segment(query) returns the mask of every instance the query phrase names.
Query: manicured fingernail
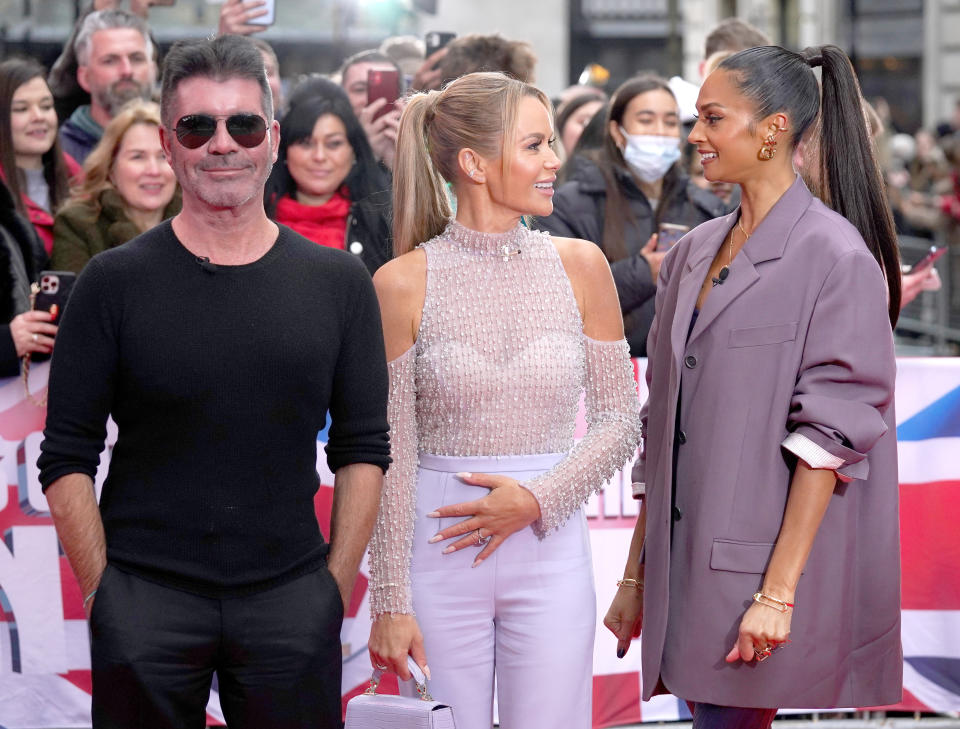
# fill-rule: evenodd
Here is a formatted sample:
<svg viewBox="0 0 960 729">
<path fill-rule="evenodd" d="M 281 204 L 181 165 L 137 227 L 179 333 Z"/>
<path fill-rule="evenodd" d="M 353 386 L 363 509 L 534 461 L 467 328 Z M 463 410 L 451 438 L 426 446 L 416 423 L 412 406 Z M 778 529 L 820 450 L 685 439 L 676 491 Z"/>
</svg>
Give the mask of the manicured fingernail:
<svg viewBox="0 0 960 729">
<path fill-rule="evenodd" d="M 426 516 L 432 518 L 436 518 L 440 517 L 440 516 L 439 512 L 435 511 L 431 511 L 433 512 L 429 512 Z"/>
<path fill-rule="evenodd" d="M 428 543 L 433 544 L 438 542 L 442 540 L 442 535 L 440 534 L 436 534 L 428 540 Z"/>
<path fill-rule="evenodd" d="M 431 675 L 429 667 L 425 665 L 424 664 L 423 671 L 425 675 L 428 680 L 431 679 Z"/>
<path fill-rule="evenodd" d="M 481 564 L 483 560 L 479 558 L 476 558 L 472 565 L 472 569 L 477 567 Z"/>
<path fill-rule="evenodd" d="M 52 320 L 56 320 L 57 316 L 59 312 L 59 307 L 56 303 L 50 306 L 50 312 Z"/>
<path fill-rule="evenodd" d="M 448 554 L 454 551 L 455 551 L 454 545 L 453 547 L 452 545 L 447 547 L 442 551 L 442 554 Z"/>
<path fill-rule="evenodd" d="M 623 648 L 618 648 L 616 653 L 618 659 L 622 659 L 627 651 Z"/>
<path fill-rule="evenodd" d="M 462 479 L 469 478 L 473 475 L 469 472 L 460 472 L 456 473 L 457 477 Z"/>
</svg>

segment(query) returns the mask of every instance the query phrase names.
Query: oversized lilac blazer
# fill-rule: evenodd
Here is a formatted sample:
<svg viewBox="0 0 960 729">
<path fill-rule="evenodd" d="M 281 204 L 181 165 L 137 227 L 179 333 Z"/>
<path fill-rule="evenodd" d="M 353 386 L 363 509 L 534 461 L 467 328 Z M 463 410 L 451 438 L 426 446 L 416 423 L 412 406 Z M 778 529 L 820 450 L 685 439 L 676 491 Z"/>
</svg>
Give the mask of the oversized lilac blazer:
<svg viewBox="0 0 960 729">
<path fill-rule="evenodd" d="M 712 288 L 693 329 L 689 329 L 698 294 L 712 260 L 737 219 L 737 212 L 699 225 L 676 245 L 662 263 L 646 374 L 650 397 L 642 411 L 644 440 L 634 479 L 645 483 L 647 506 L 642 667 L 644 700 L 665 689 L 686 700 L 741 707 L 860 707 L 898 703 L 902 690 L 897 454 L 893 400 L 895 361 L 883 273 L 854 226 L 811 195 L 799 177 L 748 239 L 724 284 Z M 797 588 L 790 643 L 763 663 L 725 663 L 744 613 L 761 584 L 784 514 L 797 453 L 812 465 L 833 469 L 839 479 Z M 676 447 L 676 502 L 671 502 Z"/>
</svg>

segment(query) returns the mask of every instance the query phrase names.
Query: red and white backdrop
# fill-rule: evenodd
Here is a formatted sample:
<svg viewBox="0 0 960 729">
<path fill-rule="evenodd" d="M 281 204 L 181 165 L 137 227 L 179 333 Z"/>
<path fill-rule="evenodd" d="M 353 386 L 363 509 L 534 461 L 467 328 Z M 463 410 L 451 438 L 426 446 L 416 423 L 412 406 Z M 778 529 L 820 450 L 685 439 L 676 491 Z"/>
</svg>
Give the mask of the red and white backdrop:
<svg viewBox="0 0 960 729">
<path fill-rule="evenodd" d="M 36 465 L 45 412 L 26 399 L 20 379 L 0 380 L 0 483 L 0 532 L 4 536 L 0 549 L 0 725 L 12 729 L 90 726 L 89 699 L 90 685 L 88 635 L 78 586 L 59 547 L 45 499 L 38 484 Z M 900 359 L 897 394 L 901 502 L 903 585 L 904 701 L 901 710 L 960 711 L 960 533 L 956 523 L 960 514 L 960 358 Z M 594 664 L 594 727 L 687 717 L 683 704 L 669 695 L 641 704 L 638 643 L 622 661 L 615 657 L 615 640 L 598 622 Z M 638 506 L 630 496 L 628 475 L 615 477 L 586 507 L 591 529 L 599 622 L 606 610 L 622 568 Z M 364 563 L 342 632 L 344 663 L 344 700 L 362 690 L 370 671 L 365 644 L 369 627 L 366 570 Z M 322 528 L 327 532 L 333 480 L 319 447 L 318 468 L 323 486 L 317 495 L 317 511 Z M 31 386 L 38 396 L 45 392 L 47 366 L 33 367 Z M 209 724 L 221 723 L 216 690 L 208 706 Z M 103 456 L 97 481 L 101 484 L 109 457 L 109 447 Z"/>
</svg>

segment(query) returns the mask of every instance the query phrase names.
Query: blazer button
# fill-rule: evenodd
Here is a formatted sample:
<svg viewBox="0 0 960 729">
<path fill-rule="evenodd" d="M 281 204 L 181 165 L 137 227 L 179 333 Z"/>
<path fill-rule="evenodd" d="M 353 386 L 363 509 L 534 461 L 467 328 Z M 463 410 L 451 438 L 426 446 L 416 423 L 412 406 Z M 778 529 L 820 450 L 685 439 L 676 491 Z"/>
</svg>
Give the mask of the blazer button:
<svg viewBox="0 0 960 729">
<path fill-rule="evenodd" d="M 687 441 L 686 435 L 685 435 L 684 431 L 680 430 L 677 435 L 677 439 L 678 443 L 682 445 L 686 443 Z"/>
<path fill-rule="evenodd" d="M 349 251 L 354 254 L 357 255 L 361 254 L 363 250 L 363 246 L 361 242 L 357 241 L 353 241 L 349 247 Z"/>
<path fill-rule="evenodd" d="M 674 506 L 672 509 L 672 516 L 674 521 L 679 521 L 682 517 L 682 513 L 678 507 Z"/>
<path fill-rule="evenodd" d="M 692 369 L 696 367 L 698 362 L 697 358 L 693 355 L 689 355 L 685 357 L 684 361 L 686 368 Z"/>
</svg>

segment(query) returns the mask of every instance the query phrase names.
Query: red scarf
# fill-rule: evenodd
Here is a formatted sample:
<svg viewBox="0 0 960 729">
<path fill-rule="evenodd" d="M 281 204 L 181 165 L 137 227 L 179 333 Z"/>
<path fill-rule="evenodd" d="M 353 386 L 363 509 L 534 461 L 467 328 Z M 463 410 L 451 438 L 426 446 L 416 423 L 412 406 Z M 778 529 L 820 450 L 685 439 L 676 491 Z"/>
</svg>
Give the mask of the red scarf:
<svg viewBox="0 0 960 729">
<path fill-rule="evenodd" d="M 345 246 L 346 224 L 351 202 L 345 191 L 337 191 L 325 204 L 317 206 L 304 205 L 287 195 L 278 200 L 276 210 L 276 221 L 288 226 L 298 233 L 318 244 L 343 250 Z"/>
</svg>

